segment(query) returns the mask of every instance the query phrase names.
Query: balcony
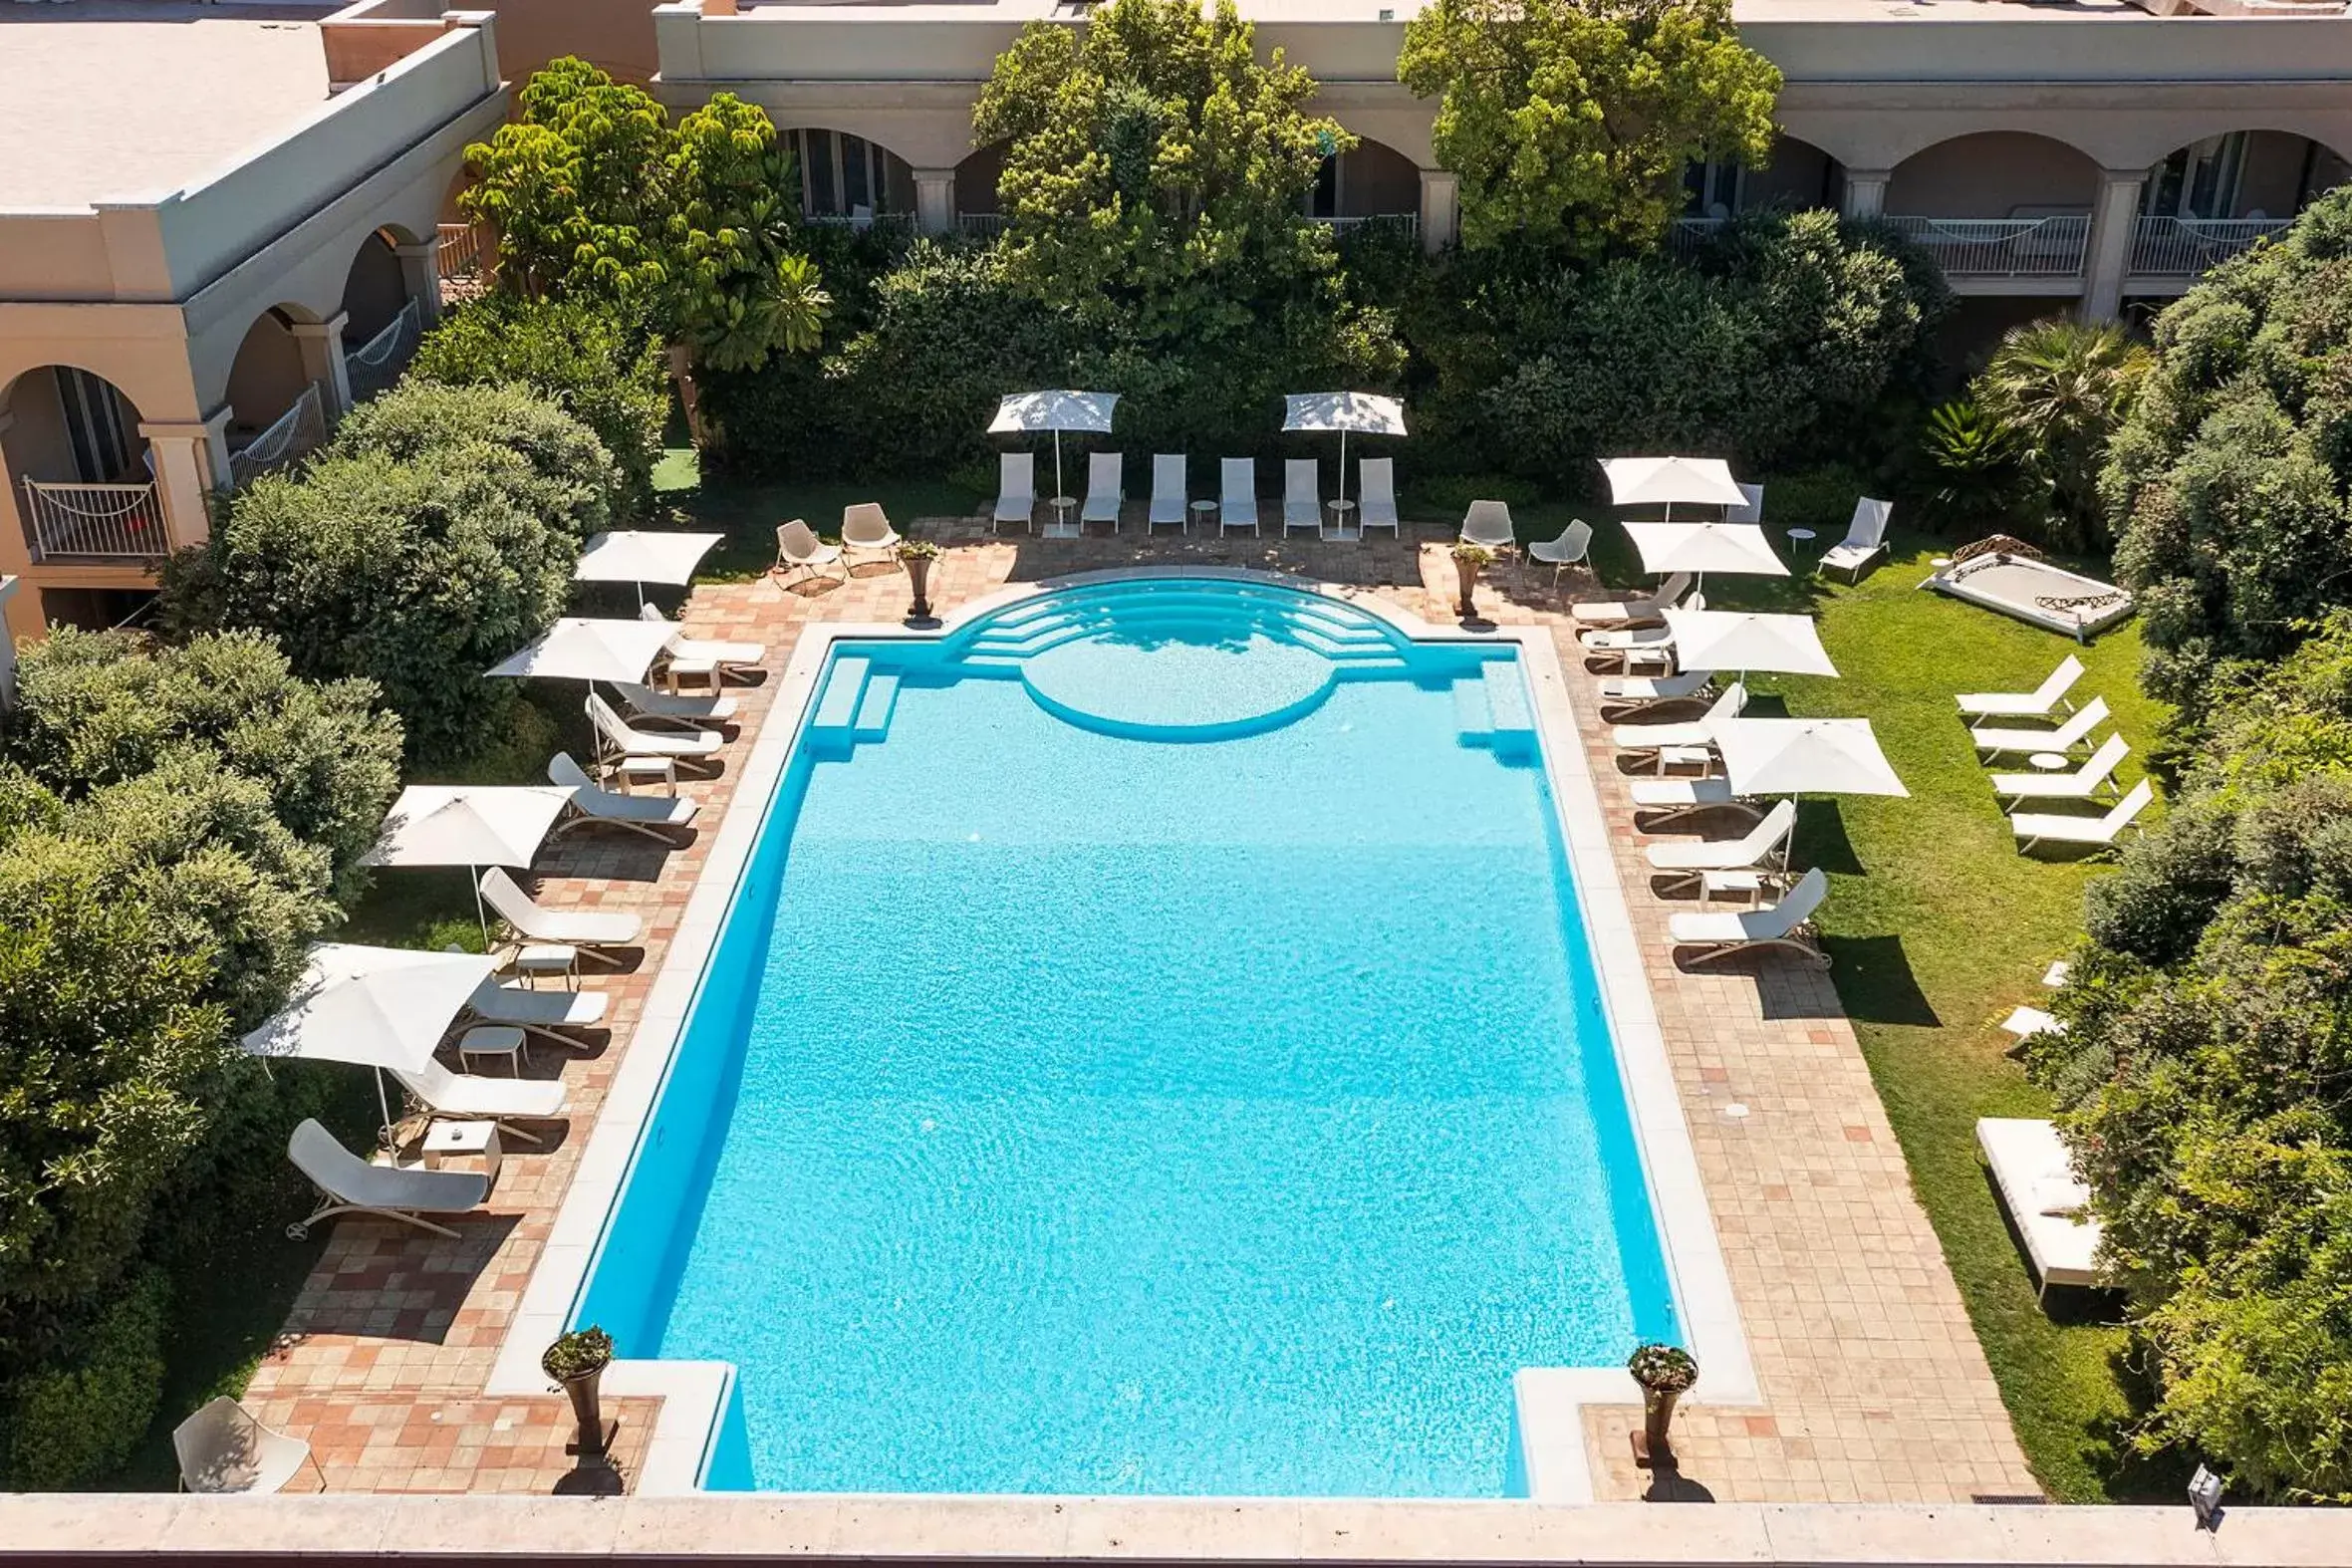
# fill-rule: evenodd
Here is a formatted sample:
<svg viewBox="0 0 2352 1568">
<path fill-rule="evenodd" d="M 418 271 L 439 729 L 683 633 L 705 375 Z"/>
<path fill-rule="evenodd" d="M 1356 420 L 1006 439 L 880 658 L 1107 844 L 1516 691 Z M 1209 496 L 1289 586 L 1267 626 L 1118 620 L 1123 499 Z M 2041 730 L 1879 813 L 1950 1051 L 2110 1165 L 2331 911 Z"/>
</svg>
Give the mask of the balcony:
<svg viewBox="0 0 2352 1568">
<path fill-rule="evenodd" d="M 959 233 L 972 237 L 991 238 L 1003 233 L 1010 224 L 1009 215 L 999 212 L 958 212 L 956 216 L 956 228 Z"/>
<path fill-rule="evenodd" d="M 170 552 L 170 537 L 155 483 L 52 483 L 28 479 L 23 482 L 29 553 L 35 564 L 54 561 L 151 564 Z"/>
<path fill-rule="evenodd" d="M 355 402 L 371 397 L 392 387 L 422 336 L 418 303 L 412 299 L 365 345 L 347 356 L 349 390 Z"/>
<path fill-rule="evenodd" d="M 2031 218 L 1971 219 L 1893 215 L 1884 220 L 1927 250 L 1951 279 L 2076 279 L 2083 275 L 2091 220 L 2086 213 Z"/>
<path fill-rule="evenodd" d="M 1335 238 L 1344 238 L 1353 233 L 1377 232 L 1385 229 L 1397 231 L 1409 238 L 1419 234 L 1419 215 L 1415 213 L 1390 213 L 1346 216 L 1311 216 L 1310 221 L 1333 230 Z"/>
<path fill-rule="evenodd" d="M 319 385 L 311 383 L 280 417 L 230 455 L 230 481 L 233 488 L 242 488 L 263 474 L 288 465 L 320 446 L 326 440 L 327 426 Z"/>
<path fill-rule="evenodd" d="M 2285 219 L 2188 219 L 2173 217 L 2141 216 L 2136 223 L 2129 272 L 2138 277 L 2193 278 L 2290 227 Z"/>
</svg>

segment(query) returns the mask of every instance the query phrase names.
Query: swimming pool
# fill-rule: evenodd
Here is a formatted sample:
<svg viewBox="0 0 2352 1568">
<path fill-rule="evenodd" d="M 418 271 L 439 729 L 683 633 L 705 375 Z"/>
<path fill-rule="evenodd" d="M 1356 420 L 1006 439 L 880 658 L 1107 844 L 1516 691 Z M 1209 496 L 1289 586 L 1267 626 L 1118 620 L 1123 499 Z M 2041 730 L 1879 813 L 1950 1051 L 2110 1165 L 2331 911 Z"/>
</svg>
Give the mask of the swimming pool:
<svg viewBox="0 0 2352 1568">
<path fill-rule="evenodd" d="M 1678 1338 L 1676 1308 L 1515 650 L 1411 641 L 1384 620 L 1330 599 L 1264 584 L 1166 580 L 1094 585 L 1027 599 L 941 640 L 835 643 L 740 880 L 575 1317 L 607 1326 L 625 1357 L 730 1361 L 738 1371 L 727 1444 L 704 1484 L 781 1490 L 1500 1496 L 1512 1489 L 1512 1375 L 1522 1367 L 1613 1367 L 1639 1338 Z"/>
</svg>

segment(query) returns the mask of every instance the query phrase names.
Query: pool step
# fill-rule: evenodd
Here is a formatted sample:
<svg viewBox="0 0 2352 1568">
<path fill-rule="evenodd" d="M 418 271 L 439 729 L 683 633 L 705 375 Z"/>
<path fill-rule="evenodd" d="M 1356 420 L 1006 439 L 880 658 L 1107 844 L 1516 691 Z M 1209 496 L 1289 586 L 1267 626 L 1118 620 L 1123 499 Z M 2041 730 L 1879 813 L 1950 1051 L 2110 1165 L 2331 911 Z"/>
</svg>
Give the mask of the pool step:
<svg viewBox="0 0 2352 1568">
<path fill-rule="evenodd" d="M 1464 744 L 1482 745 L 1490 740 L 1494 731 L 1494 722 L 1485 681 L 1481 677 L 1458 678 L 1451 684 L 1456 721 Z"/>
<path fill-rule="evenodd" d="M 886 738 L 900 687 L 900 677 L 894 674 L 876 672 L 869 675 L 857 711 L 853 734 L 857 741 L 879 741 Z"/>
<path fill-rule="evenodd" d="M 818 754 L 836 757 L 847 756 L 857 743 L 885 740 L 902 680 L 898 674 L 875 670 L 870 659 L 858 656 L 837 657 L 807 722 L 806 740 Z"/>
<path fill-rule="evenodd" d="M 1532 735 L 1534 727 L 1524 678 L 1515 660 L 1493 659 L 1483 664 L 1482 677 L 1494 732 L 1504 735 Z"/>
<path fill-rule="evenodd" d="M 1506 758 L 1518 758 L 1533 754 L 1534 726 L 1523 679 L 1514 660 L 1494 659 L 1481 663 L 1478 673 L 1453 680 L 1452 690 L 1460 743 L 1467 746 L 1487 748 Z"/>
</svg>

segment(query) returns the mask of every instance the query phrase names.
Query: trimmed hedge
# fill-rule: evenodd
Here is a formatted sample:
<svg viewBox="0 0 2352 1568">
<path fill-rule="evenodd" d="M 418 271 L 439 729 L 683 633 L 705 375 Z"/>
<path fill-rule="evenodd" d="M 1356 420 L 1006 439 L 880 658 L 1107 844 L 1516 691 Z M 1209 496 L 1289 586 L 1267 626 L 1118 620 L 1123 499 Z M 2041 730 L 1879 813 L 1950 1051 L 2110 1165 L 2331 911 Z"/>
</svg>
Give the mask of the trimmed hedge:
<svg viewBox="0 0 2352 1568">
<path fill-rule="evenodd" d="M 4 1472 L 7 1490 L 56 1491 L 85 1487 L 121 1469 L 143 1437 L 159 1404 L 165 1367 L 163 1349 L 171 1292 L 168 1278 L 160 1269 L 147 1269 L 135 1277 L 130 1289 L 93 1321 L 70 1357 L 19 1382 L 9 1409 Z"/>
</svg>

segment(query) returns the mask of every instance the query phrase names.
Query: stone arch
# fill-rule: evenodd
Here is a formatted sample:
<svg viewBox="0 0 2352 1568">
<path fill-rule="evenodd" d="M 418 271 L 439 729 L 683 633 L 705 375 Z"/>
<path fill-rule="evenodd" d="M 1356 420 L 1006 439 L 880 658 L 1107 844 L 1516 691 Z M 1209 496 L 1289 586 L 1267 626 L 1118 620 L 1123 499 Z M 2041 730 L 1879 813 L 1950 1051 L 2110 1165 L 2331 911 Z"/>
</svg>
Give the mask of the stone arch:
<svg viewBox="0 0 2352 1568">
<path fill-rule="evenodd" d="M 968 151 L 955 165 L 954 210 L 959 219 L 967 216 L 992 217 L 1001 211 L 999 184 L 1005 156 L 1010 144 L 1009 138 L 1001 138 Z"/>
<path fill-rule="evenodd" d="M 295 303 L 279 303 L 259 313 L 250 324 L 232 359 L 225 395 L 230 414 L 223 436 L 233 454 L 289 411 L 308 388 L 321 379 L 325 349 L 316 334 L 302 335 L 296 329 L 321 325 L 316 314 Z"/>
<path fill-rule="evenodd" d="M 2090 212 L 2100 189 L 2100 165 L 2078 146 L 2029 131 L 1979 131 L 1947 137 L 1923 146 L 1893 166 L 1883 209 L 1895 215 L 1960 218 L 2042 217 Z"/>
<path fill-rule="evenodd" d="M 357 350 L 391 325 L 410 300 L 411 292 L 395 246 L 415 243 L 406 229 L 388 224 L 373 230 L 359 242 L 345 276 L 340 308 L 346 319 L 343 337 L 348 348 Z"/>
<path fill-rule="evenodd" d="M 801 183 L 803 215 L 813 219 L 855 219 L 891 214 L 915 214 L 916 203 L 913 163 L 879 141 L 855 132 L 818 126 L 778 127 L 779 141 L 793 152 Z"/>
<path fill-rule="evenodd" d="M 2141 206 L 2145 215 L 2203 219 L 2289 219 L 2315 196 L 2352 178 L 2352 164 L 2323 140 L 2299 132 L 2263 127 L 2234 126 L 2186 139 L 2151 161 Z"/>
<path fill-rule="evenodd" d="M 94 368 L 63 360 L 25 368 L 0 387 L 0 456 L 5 458 L 7 484 L 13 492 L 26 479 L 54 483 L 132 483 L 147 477 L 140 426 L 147 416 L 126 390 Z"/>
<path fill-rule="evenodd" d="M 1420 169 L 1409 156 L 1384 140 L 1358 133 L 1356 147 L 1326 157 L 1308 199 L 1309 215 L 1322 219 L 1351 219 L 1418 214 L 1420 207 Z"/>
</svg>

